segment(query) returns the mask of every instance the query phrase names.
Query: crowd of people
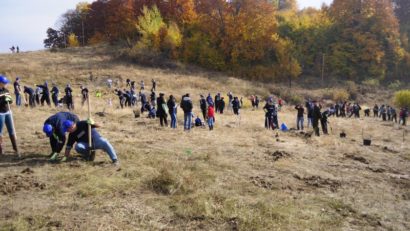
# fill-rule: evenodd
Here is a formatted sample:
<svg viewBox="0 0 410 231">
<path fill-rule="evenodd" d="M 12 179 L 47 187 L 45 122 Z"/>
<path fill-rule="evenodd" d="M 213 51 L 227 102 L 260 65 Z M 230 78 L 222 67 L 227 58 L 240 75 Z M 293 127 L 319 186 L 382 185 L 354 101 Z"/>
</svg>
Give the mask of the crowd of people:
<svg viewBox="0 0 410 231">
<path fill-rule="evenodd" d="M 221 93 L 217 93 L 213 98 L 210 92 L 207 96 L 201 95 L 198 103 L 201 114 L 194 115 L 193 111 L 194 105 L 189 93 L 182 95 L 179 105 L 174 95 L 165 96 L 162 92 L 157 97 L 157 83 L 153 78 L 149 97 L 145 93 L 146 84 L 142 80 L 137 93 L 135 82 L 127 78 L 125 90 L 115 89 L 114 93 L 118 96 L 120 107 L 136 107 L 140 103 L 142 108 L 138 109 L 140 116 L 147 112 L 147 117 L 153 119 L 158 118 L 160 126 L 176 129 L 178 125 L 177 120 L 178 108 L 182 109 L 184 116 L 184 130 L 189 131 L 194 127 L 204 127 L 208 126 L 209 130 L 213 130 L 216 122 L 215 113 L 223 114 L 226 105 L 225 100 Z M 108 154 L 113 163 L 119 162 L 113 146 L 94 129 L 101 126 L 94 123 L 90 118 L 85 121 L 80 121 L 77 115 L 67 112 L 60 112 L 45 120 L 43 130 L 50 139 L 51 150 L 50 160 L 56 160 L 66 141 L 65 134 L 69 133 L 65 154 L 63 161 L 69 156 L 71 149 L 76 142 L 75 150 L 88 160 L 94 159 L 88 150 L 102 149 Z M 360 118 L 361 106 L 357 103 L 339 102 L 326 109 L 317 101 L 309 100 L 303 105 L 299 104 L 294 107 L 297 112 L 296 121 L 296 130 L 304 130 L 304 116 L 307 116 L 307 128 L 312 127 L 315 135 L 320 136 L 319 124 L 322 129 L 323 134 L 328 134 L 328 118 L 332 116 L 339 117 L 353 117 Z M 74 110 L 73 90 L 68 83 L 65 88 L 63 97 L 59 99 L 59 87 L 54 83 L 50 91 L 47 80 L 42 84 L 36 84 L 34 89 L 28 86 L 23 86 L 23 91 L 20 84 L 21 78 L 17 77 L 13 83 L 16 105 L 21 106 L 23 102 L 27 106 L 34 107 L 54 104 L 55 108 L 66 106 L 70 111 Z M 3 125 L 6 124 L 14 151 L 18 153 L 14 128 L 9 106 L 13 100 L 6 87 L 9 81 L 6 77 L 0 75 L 0 154 L 3 154 L 2 143 L 2 133 Z M 263 109 L 265 113 L 265 129 L 281 129 L 278 120 L 278 115 L 284 103 L 282 98 L 266 97 Z M 400 108 L 398 121 L 396 109 L 388 105 L 381 105 L 380 107 L 376 104 L 373 108 L 373 117 L 380 118 L 384 121 L 393 121 L 400 124 L 405 125 L 409 113 L 407 108 Z M 243 98 L 236 96 L 231 92 L 227 92 L 227 109 L 240 118 L 240 110 L 243 106 Z M 81 84 L 80 88 L 82 106 L 88 100 L 89 90 Z M 259 108 L 260 98 L 253 94 L 249 99 L 254 111 Z M 92 135 L 92 148 L 88 145 L 89 139 L 86 135 L 90 127 Z M 370 117 L 371 109 L 366 108 L 364 112 L 365 117 Z M 168 115 L 170 119 L 168 124 Z"/>
</svg>

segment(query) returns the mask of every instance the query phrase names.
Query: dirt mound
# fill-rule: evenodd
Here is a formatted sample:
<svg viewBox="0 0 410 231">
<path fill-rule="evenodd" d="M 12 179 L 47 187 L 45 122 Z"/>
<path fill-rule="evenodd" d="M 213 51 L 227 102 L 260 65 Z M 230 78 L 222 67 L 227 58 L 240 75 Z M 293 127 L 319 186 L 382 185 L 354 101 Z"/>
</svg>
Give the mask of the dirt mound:
<svg viewBox="0 0 410 231">
<path fill-rule="evenodd" d="M 4 177 L 0 180 L 0 192 L 5 195 L 12 194 L 19 191 L 26 190 L 32 190 L 33 188 L 43 190 L 47 187 L 46 186 L 45 184 L 40 182 L 33 177 L 34 176 L 13 175 L 9 175 Z M 27 173 L 26 169 L 22 171 Z"/>
<path fill-rule="evenodd" d="M 309 186 L 320 188 L 329 188 L 332 192 L 336 192 L 341 185 L 341 182 L 337 180 L 329 179 L 330 178 L 325 179 L 319 176 L 301 177 L 297 175 L 294 175 L 294 179 L 295 178 L 299 180 L 304 181 L 305 184 Z"/>
<path fill-rule="evenodd" d="M 280 159 L 292 156 L 290 154 L 284 151 L 276 151 L 272 153 L 268 153 L 268 157 L 265 159 L 270 160 L 271 160 L 275 162 L 279 160 Z"/>
<path fill-rule="evenodd" d="M 265 178 L 260 176 L 255 176 L 257 177 L 250 177 L 251 183 L 258 187 L 267 189 L 271 190 L 276 188 L 272 182 Z"/>
<path fill-rule="evenodd" d="M 364 157 L 353 155 L 355 154 L 345 154 L 344 157 L 350 159 L 357 161 L 358 161 L 365 164 L 369 164 L 368 159 L 367 161 Z"/>
<path fill-rule="evenodd" d="M 308 132 L 296 130 L 290 130 L 289 133 L 290 134 L 295 137 L 298 137 L 307 139 L 312 137 L 313 133 L 313 131 Z"/>
</svg>

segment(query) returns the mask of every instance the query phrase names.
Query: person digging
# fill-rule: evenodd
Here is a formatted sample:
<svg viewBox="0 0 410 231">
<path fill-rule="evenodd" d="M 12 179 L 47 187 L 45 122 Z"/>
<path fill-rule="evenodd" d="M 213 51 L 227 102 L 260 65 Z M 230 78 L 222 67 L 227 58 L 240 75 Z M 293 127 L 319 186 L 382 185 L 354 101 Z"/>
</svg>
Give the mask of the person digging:
<svg viewBox="0 0 410 231">
<path fill-rule="evenodd" d="M 78 122 L 79 120 L 78 116 L 72 113 L 68 112 L 59 112 L 51 116 L 44 122 L 43 131 L 47 136 L 50 140 L 50 144 L 52 151 L 50 155 L 50 161 L 56 161 L 59 154 L 63 148 L 64 145 L 66 140 L 65 132 L 63 124 L 66 120 L 75 121 L 73 122 Z"/>
<path fill-rule="evenodd" d="M 109 156 L 111 160 L 114 165 L 119 165 L 116 153 L 113 147 L 108 140 L 104 138 L 97 132 L 96 128 L 100 128 L 101 126 L 94 123 L 93 119 L 89 119 L 85 121 L 80 121 L 76 123 L 70 120 L 67 120 L 63 122 L 64 131 L 69 133 L 68 140 L 66 146 L 65 155 L 61 161 L 65 162 L 69 156 L 74 143 L 76 143 L 75 149 L 85 160 L 94 161 L 94 156 L 93 151 L 100 149 L 106 152 Z M 92 150 L 90 153 L 89 139 L 88 132 L 89 124 L 91 128 L 91 136 L 92 144 L 91 146 Z"/>
</svg>

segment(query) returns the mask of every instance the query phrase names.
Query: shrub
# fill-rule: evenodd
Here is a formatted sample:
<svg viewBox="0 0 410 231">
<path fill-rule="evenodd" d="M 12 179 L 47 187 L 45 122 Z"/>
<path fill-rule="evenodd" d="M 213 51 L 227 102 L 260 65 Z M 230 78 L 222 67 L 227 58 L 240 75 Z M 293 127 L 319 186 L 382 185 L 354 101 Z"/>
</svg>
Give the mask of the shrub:
<svg viewBox="0 0 410 231">
<path fill-rule="evenodd" d="M 377 79 L 370 79 L 363 81 L 362 84 L 368 87 L 370 87 L 374 88 L 379 87 L 380 83 L 381 82 Z"/>
<path fill-rule="evenodd" d="M 398 80 L 396 80 L 396 81 L 389 84 L 388 87 L 389 89 L 393 90 L 397 90 L 401 87 L 402 83 Z"/>
<path fill-rule="evenodd" d="M 146 182 L 147 186 L 152 190 L 157 193 L 166 195 L 170 195 L 174 193 L 180 188 L 181 184 L 180 180 L 175 175 L 171 173 L 166 169 L 162 169 L 159 175 L 155 177 L 154 177 Z"/>
<path fill-rule="evenodd" d="M 410 107 L 410 90 L 403 90 L 401 91 L 397 91 L 394 96 L 394 104 L 399 107 Z"/>
<path fill-rule="evenodd" d="M 333 91 L 333 95 L 332 98 L 335 102 L 346 101 L 349 99 L 349 92 L 347 90 L 343 89 L 336 89 Z"/>
</svg>

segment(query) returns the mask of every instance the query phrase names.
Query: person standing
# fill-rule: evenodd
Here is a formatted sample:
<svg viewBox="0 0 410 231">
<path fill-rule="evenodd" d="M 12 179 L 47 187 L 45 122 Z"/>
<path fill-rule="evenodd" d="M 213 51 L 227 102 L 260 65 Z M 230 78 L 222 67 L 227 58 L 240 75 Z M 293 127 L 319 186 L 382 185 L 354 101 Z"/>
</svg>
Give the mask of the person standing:
<svg viewBox="0 0 410 231">
<path fill-rule="evenodd" d="M 150 97 L 151 105 L 155 107 L 156 105 L 156 101 L 157 97 L 156 96 L 156 92 L 155 91 L 151 91 Z"/>
<path fill-rule="evenodd" d="M 219 101 L 219 110 L 220 114 L 223 114 L 225 108 L 225 104 L 224 97 L 221 97 Z"/>
<path fill-rule="evenodd" d="M 72 94 L 72 89 L 70 85 L 71 84 L 67 84 L 65 90 L 65 101 L 68 109 L 70 110 L 74 110 L 74 104 Z"/>
<path fill-rule="evenodd" d="M 313 110 L 314 106 L 310 99 L 306 102 L 305 106 L 307 111 L 307 128 L 309 128 L 312 123 L 313 114 Z"/>
<path fill-rule="evenodd" d="M 320 136 L 319 127 L 319 121 L 321 120 L 322 116 L 318 102 L 314 102 L 314 105 L 312 113 L 312 125 L 316 136 Z"/>
<path fill-rule="evenodd" d="M 328 110 L 327 110 L 323 112 L 320 120 L 323 133 L 326 135 L 328 135 L 328 128 L 327 128 L 329 112 Z"/>
<path fill-rule="evenodd" d="M 42 93 L 42 88 L 37 85 L 36 84 L 35 92 L 35 96 L 36 104 L 39 105 L 40 105 L 40 100 Z"/>
<path fill-rule="evenodd" d="M 204 120 L 205 122 L 207 118 L 207 103 L 203 95 L 200 95 L 200 107 Z"/>
<path fill-rule="evenodd" d="M 160 124 L 162 128 L 163 127 L 165 123 L 166 128 L 168 126 L 167 119 L 168 108 L 164 98 L 164 94 L 162 93 L 160 93 L 158 98 L 157 99 L 157 118 L 158 116 L 160 120 Z"/>
<path fill-rule="evenodd" d="M 9 80 L 4 76 L 0 76 L 0 155 L 4 154 L 2 145 L 3 143 L 3 135 L 2 137 L 3 132 L 4 124 L 6 125 L 12 145 L 13 149 L 17 155 L 19 155 L 16 137 L 14 129 L 13 120 L 9 105 L 12 104 L 12 98 L 6 86 L 9 82 Z"/>
<path fill-rule="evenodd" d="M 177 128 L 177 105 L 175 99 L 176 98 L 172 95 L 170 95 L 168 100 L 167 103 L 168 110 L 171 118 L 171 128 Z"/>
<path fill-rule="evenodd" d="M 145 89 L 145 85 L 144 80 L 141 80 L 140 85 L 140 90 L 144 90 Z"/>
<path fill-rule="evenodd" d="M 75 149 L 76 151 L 83 156 L 84 159 L 93 161 L 93 157 L 89 155 L 90 153 L 90 148 L 93 150 L 102 150 L 108 154 L 111 160 L 114 165 L 118 165 L 118 159 L 115 151 L 113 147 L 108 140 L 104 138 L 97 132 L 96 128 L 102 127 L 90 119 L 86 121 L 80 121 L 76 123 L 70 120 L 67 120 L 63 122 L 64 131 L 69 133 L 68 141 L 66 146 L 65 155 L 61 161 L 63 162 L 66 161 L 70 154 L 72 147 L 76 142 Z M 93 146 L 89 147 L 89 136 L 88 138 L 89 125 L 91 125 L 91 129 L 92 145 Z"/>
<path fill-rule="evenodd" d="M 192 112 L 193 106 L 192 101 L 190 97 L 189 93 L 188 93 L 183 96 L 181 104 L 181 108 L 183 109 L 184 113 L 184 130 L 189 132 L 192 126 Z"/>
<path fill-rule="evenodd" d="M 152 79 L 152 89 L 150 90 L 155 91 L 156 91 L 156 83 L 157 85 L 156 80 Z"/>
<path fill-rule="evenodd" d="M 274 129 L 278 128 L 277 115 L 277 110 L 272 98 L 269 98 L 266 102 L 265 107 L 264 105 L 263 109 L 265 112 L 265 128 L 274 130 Z M 276 120 L 275 122 L 275 118 L 276 116 Z"/>
<path fill-rule="evenodd" d="M 234 114 L 239 116 L 240 113 L 239 110 L 241 108 L 239 99 L 237 99 L 239 98 L 235 96 L 232 102 L 232 106 Z"/>
<path fill-rule="evenodd" d="M 379 109 L 379 107 L 376 103 L 373 108 L 373 117 L 378 117 Z"/>
<path fill-rule="evenodd" d="M 21 99 L 22 101 L 21 92 L 22 92 L 20 84 L 20 77 L 17 77 L 13 85 L 14 85 L 14 91 L 16 99 L 16 106 L 21 106 Z"/>
<path fill-rule="evenodd" d="M 49 137 L 50 141 L 50 147 L 51 145 L 52 152 L 50 156 L 50 160 L 52 161 L 56 160 L 63 147 L 65 144 L 66 138 L 64 129 L 63 125 L 64 121 L 69 120 L 73 121 L 74 122 L 78 122 L 79 120 L 78 116 L 72 113 L 68 112 L 59 112 L 49 117 L 44 123 L 43 128 L 43 132 Z"/>
<path fill-rule="evenodd" d="M 215 115 L 214 108 L 213 104 L 210 104 L 208 107 L 208 115 L 207 113 L 208 122 L 209 130 L 213 130 L 214 125 L 215 121 Z"/>
<path fill-rule="evenodd" d="M 297 130 L 302 130 L 303 132 L 304 128 L 304 109 L 302 105 L 298 104 L 295 108 L 297 111 Z"/>
<path fill-rule="evenodd" d="M 400 120 L 399 121 L 399 125 L 400 123 L 404 126 L 406 126 L 406 120 L 408 116 L 408 112 L 407 108 L 402 107 L 399 113 Z"/>
<path fill-rule="evenodd" d="M 217 113 L 220 112 L 220 103 L 221 97 L 220 93 L 217 93 L 214 98 L 215 106 L 214 104 L 215 108 L 215 112 Z"/>
<path fill-rule="evenodd" d="M 88 88 L 87 88 L 82 85 L 81 85 L 80 89 L 81 89 L 82 100 L 81 101 L 82 106 L 84 106 L 85 101 L 88 100 L 89 95 L 89 91 Z"/>
<path fill-rule="evenodd" d="M 59 102 L 58 98 L 59 94 L 59 90 L 56 84 L 54 83 L 52 88 L 50 92 L 52 94 L 51 97 L 52 95 L 52 100 L 56 108 L 57 107 L 59 106 Z"/>
</svg>

